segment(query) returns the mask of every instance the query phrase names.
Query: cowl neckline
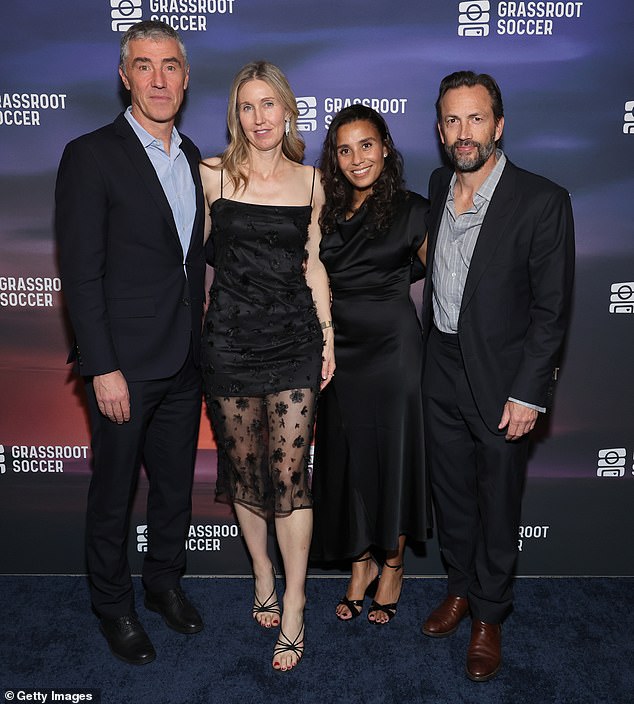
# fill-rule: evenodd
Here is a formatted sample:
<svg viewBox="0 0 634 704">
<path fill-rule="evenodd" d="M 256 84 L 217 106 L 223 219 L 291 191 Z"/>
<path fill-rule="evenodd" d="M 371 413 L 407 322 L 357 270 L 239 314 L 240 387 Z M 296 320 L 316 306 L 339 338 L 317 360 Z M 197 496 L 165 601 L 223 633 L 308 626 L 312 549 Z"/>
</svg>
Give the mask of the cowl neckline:
<svg viewBox="0 0 634 704">
<path fill-rule="evenodd" d="M 367 222 L 368 218 L 368 208 L 365 202 L 349 219 L 341 218 L 337 218 L 337 225 L 343 241 L 348 241 L 358 234 L 362 232 L 368 237 L 373 229 L 371 223 Z"/>
</svg>

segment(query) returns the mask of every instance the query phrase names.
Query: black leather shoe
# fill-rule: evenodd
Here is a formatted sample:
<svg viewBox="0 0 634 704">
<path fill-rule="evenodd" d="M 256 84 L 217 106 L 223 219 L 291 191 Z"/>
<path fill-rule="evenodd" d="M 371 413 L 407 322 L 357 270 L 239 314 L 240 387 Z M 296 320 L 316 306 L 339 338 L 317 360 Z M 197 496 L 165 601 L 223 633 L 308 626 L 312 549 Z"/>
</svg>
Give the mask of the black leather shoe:
<svg viewBox="0 0 634 704">
<path fill-rule="evenodd" d="M 152 662 L 156 656 L 155 650 L 149 638 L 135 614 L 131 614 L 111 619 L 104 618 L 100 619 L 100 628 L 106 639 L 112 654 L 126 663 L 140 665 Z"/>
<path fill-rule="evenodd" d="M 168 626 L 179 633 L 192 634 L 199 632 L 203 629 L 203 622 L 197 610 L 186 597 L 181 588 L 177 588 L 157 593 L 146 591 L 144 603 L 147 609 L 159 613 Z"/>
</svg>

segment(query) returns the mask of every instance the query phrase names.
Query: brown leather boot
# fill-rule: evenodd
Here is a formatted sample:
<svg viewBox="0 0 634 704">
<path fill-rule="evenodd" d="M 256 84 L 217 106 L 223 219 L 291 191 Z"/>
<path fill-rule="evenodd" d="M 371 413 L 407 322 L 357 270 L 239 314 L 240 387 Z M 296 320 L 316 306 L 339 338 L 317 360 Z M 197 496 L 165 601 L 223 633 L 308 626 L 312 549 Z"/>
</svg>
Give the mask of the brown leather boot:
<svg viewBox="0 0 634 704">
<path fill-rule="evenodd" d="M 423 625 L 421 630 L 427 636 L 439 638 L 450 636 L 456 631 L 460 622 L 469 611 L 468 598 L 454 595 L 449 595 L 430 615 Z"/>
<path fill-rule="evenodd" d="M 470 643 L 468 648 L 466 669 L 467 675 L 472 681 L 481 682 L 489 680 L 499 673 L 501 662 L 501 624 L 489 624 L 482 621 L 473 621 L 472 626 Z"/>
</svg>

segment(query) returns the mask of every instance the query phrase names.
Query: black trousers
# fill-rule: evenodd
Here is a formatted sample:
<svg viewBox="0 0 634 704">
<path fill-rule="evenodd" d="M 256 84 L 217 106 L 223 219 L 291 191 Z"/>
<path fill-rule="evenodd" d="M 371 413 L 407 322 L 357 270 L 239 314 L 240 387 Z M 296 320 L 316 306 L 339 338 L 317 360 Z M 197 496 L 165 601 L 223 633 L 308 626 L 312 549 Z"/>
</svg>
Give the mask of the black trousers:
<svg viewBox="0 0 634 704">
<path fill-rule="evenodd" d="M 131 420 L 119 426 L 99 413 L 92 384 L 85 384 L 92 429 L 93 473 L 88 495 L 86 534 L 86 549 L 92 604 L 99 617 L 114 618 L 132 612 L 135 606 L 127 550 L 130 514 L 141 462 L 145 465 L 149 481 L 147 506 L 148 546 L 142 569 L 144 587 L 151 591 L 162 591 L 176 587 L 185 568 L 185 541 L 191 517 L 191 493 L 202 402 L 200 372 L 194 365 L 190 353 L 181 370 L 172 377 L 159 380 L 128 382 L 131 408 Z"/>
<path fill-rule="evenodd" d="M 500 623 L 512 609 L 512 578 L 518 550 L 518 533 L 528 454 L 528 437 L 512 442 L 505 441 L 505 430 L 495 434 L 489 430 L 480 416 L 466 376 L 457 335 L 448 335 L 435 330 L 430 331 L 423 382 L 423 400 L 428 460 L 440 546 L 448 571 L 448 590 L 450 594 L 468 597 L 473 618 L 490 623 Z"/>
</svg>

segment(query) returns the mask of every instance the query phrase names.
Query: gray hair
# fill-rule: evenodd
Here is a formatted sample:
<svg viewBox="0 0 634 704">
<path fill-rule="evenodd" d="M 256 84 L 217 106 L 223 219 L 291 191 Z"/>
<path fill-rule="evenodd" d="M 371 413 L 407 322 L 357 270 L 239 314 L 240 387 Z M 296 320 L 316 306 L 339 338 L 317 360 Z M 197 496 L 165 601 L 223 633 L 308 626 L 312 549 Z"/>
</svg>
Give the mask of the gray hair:
<svg viewBox="0 0 634 704">
<path fill-rule="evenodd" d="M 144 39 L 149 39 L 157 41 L 170 39 L 176 41 L 184 59 L 185 67 L 188 67 L 187 53 L 184 45 L 178 33 L 169 25 L 160 21 L 149 20 L 139 22 L 133 25 L 123 34 L 120 44 L 120 67 L 125 75 L 125 66 L 128 58 L 130 41 Z"/>
</svg>

